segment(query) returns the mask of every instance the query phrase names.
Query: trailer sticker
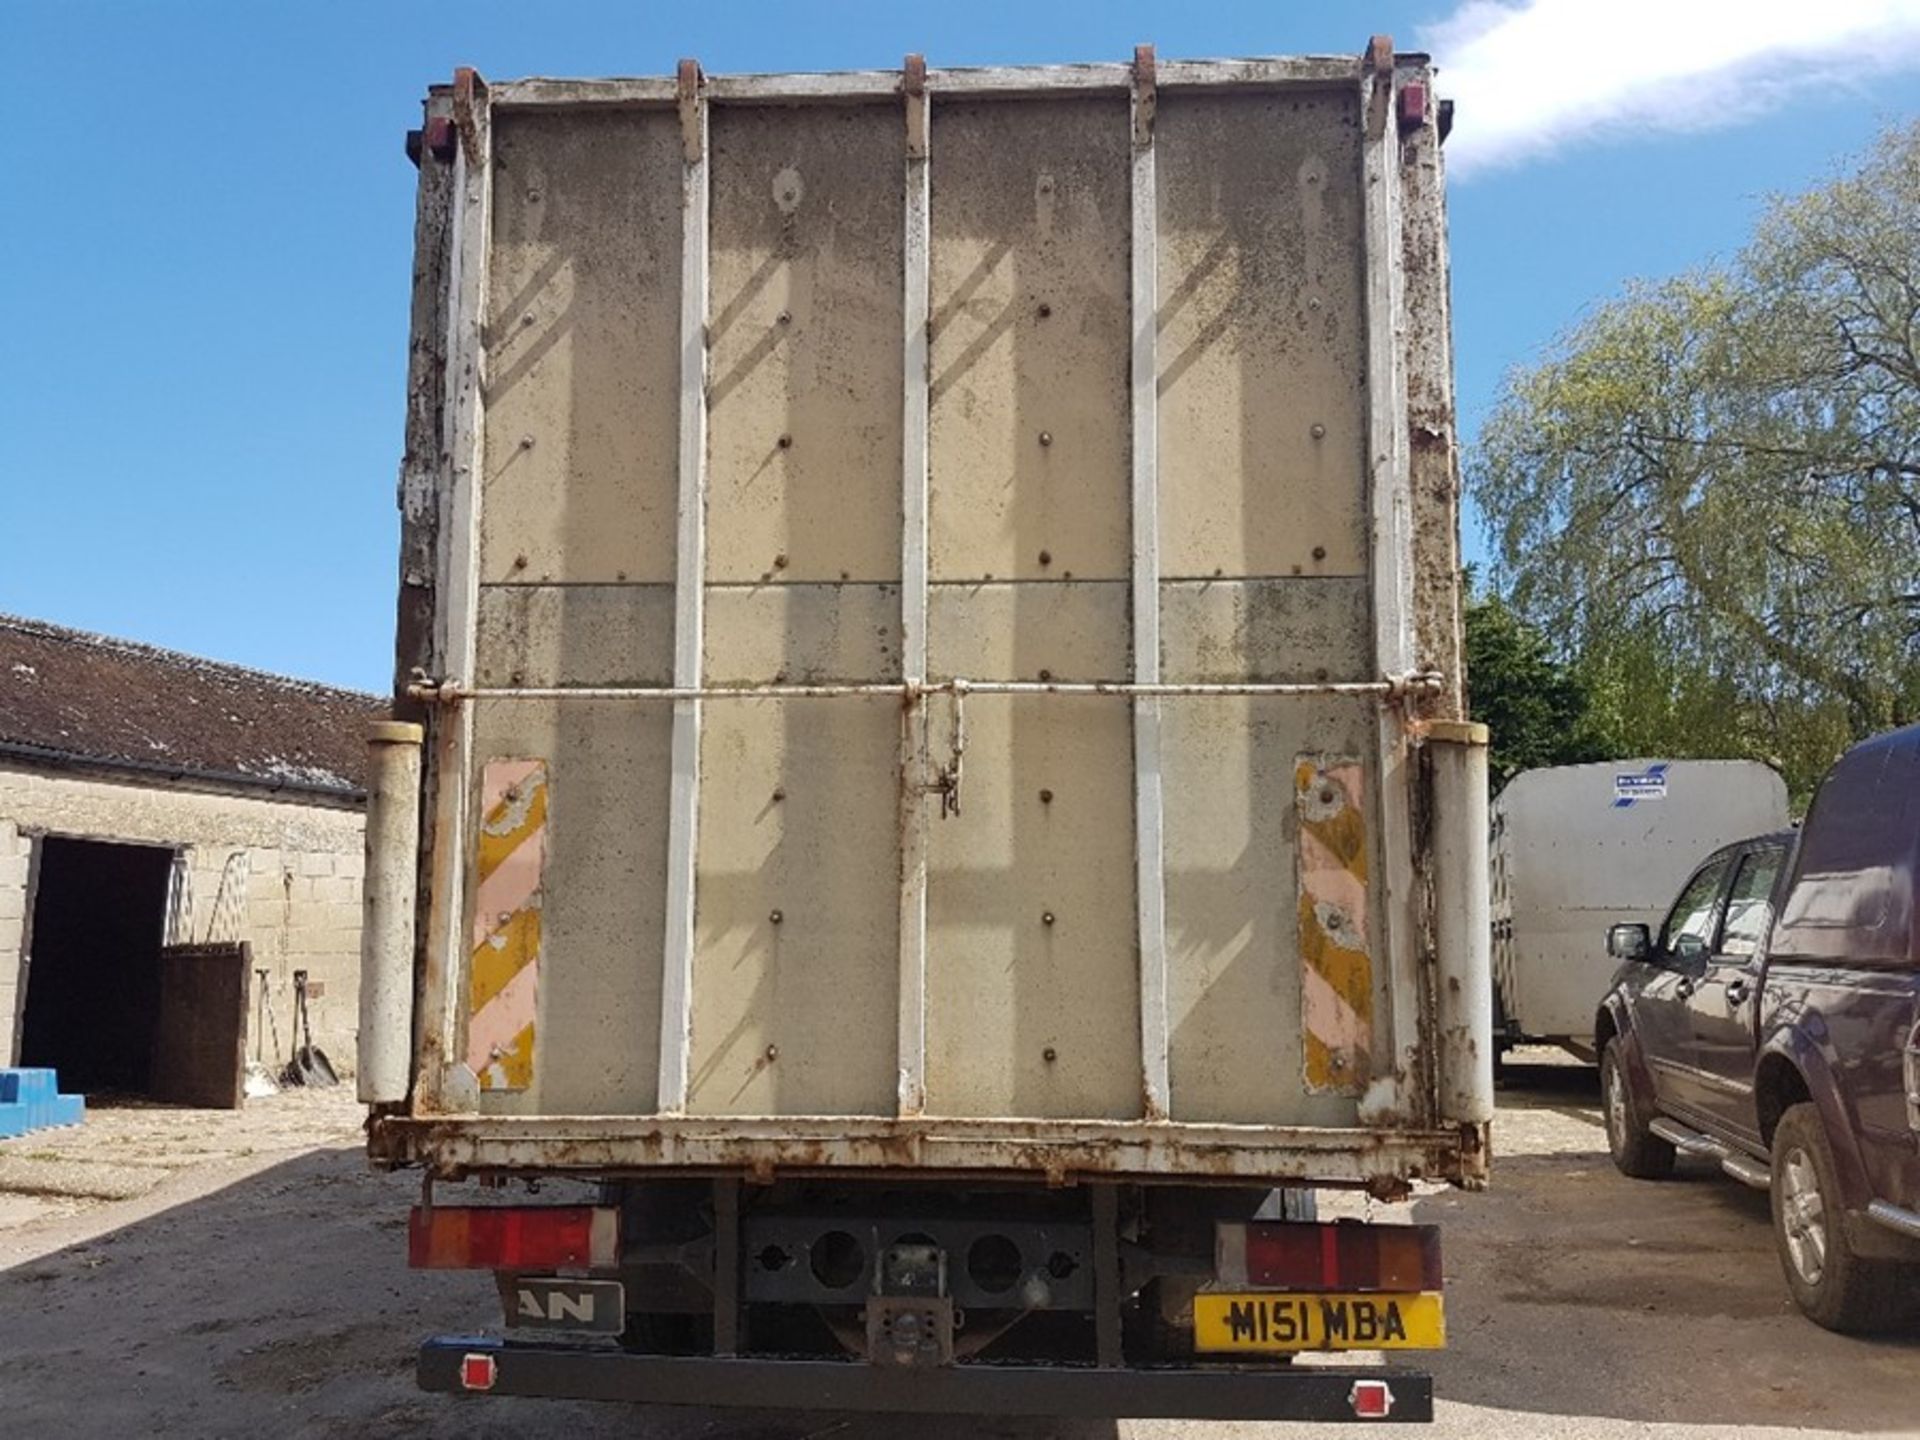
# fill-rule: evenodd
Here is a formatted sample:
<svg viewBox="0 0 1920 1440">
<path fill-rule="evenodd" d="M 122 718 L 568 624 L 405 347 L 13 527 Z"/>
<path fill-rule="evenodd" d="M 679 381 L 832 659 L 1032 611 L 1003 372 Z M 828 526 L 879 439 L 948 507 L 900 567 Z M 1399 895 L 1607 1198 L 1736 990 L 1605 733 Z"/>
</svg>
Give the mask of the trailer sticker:
<svg viewBox="0 0 1920 1440">
<path fill-rule="evenodd" d="M 1367 861 L 1362 772 L 1358 761 L 1302 754 L 1296 761 L 1296 804 L 1299 817 L 1298 870 L 1298 922 L 1302 969 L 1303 1066 L 1306 1088 L 1315 1093 L 1362 1094 L 1371 1078 L 1373 978 L 1367 931 Z"/>
<path fill-rule="evenodd" d="M 478 841 L 469 994 L 468 1064 L 483 1091 L 525 1090 L 531 1083 L 541 930 L 541 892 L 546 846 L 548 779 L 544 761 L 497 759 L 486 762 L 482 774 L 482 819 Z"/>
<path fill-rule="evenodd" d="M 1616 772 L 1614 779 L 1614 797 L 1611 808 L 1630 808 L 1640 800 L 1664 800 L 1667 796 L 1669 762 L 1661 762 L 1650 766 L 1643 772 Z"/>
</svg>

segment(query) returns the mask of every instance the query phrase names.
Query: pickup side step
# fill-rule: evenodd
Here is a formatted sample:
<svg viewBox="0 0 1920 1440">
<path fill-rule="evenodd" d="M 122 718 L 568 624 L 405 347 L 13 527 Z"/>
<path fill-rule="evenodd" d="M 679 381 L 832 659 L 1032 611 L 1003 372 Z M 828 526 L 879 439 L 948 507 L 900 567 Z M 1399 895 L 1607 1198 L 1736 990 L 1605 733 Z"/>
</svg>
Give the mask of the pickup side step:
<svg viewBox="0 0 1920 1440">
<path fill-rule="evenodd" d="M 1771 1178 L 1769 1169 L 1765 1163 L 1741 1151 L 1734 1150 L 1718 1140 L 1684 1126 L 1662 1115 L 1650 1122 L 1649 1129 L 1656 1135 L 1674 1145 L 1677 1150 L 1684 1154 L 1718 1160 L 1726 1174 L 1758 1190 L 1765 1191 L 1770 1189 Z"/>
</svg>

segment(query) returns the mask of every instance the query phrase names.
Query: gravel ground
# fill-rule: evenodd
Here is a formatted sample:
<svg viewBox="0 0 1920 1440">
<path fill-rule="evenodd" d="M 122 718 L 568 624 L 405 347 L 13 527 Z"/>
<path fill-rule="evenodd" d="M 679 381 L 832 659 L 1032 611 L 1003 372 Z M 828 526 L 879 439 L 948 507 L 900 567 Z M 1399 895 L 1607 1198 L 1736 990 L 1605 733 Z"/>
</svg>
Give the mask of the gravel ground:
<svg viewBox="0 0 1920 1440">
<path fill-rule="evenodd" d="M 231 1114 L 138 1107 L 95 1107 L 84 1127 L 0 1142 L 0 1390 L 10 1433 L 104 1440 L 139 1434 L 192 1436 L 549 1437 L 645 1436 L 668 1440 L 877 1440 L 907 1427 L 899 1420 L 443 1398 L 417 1393 L 410 1378 L 414 1345 L 424 1334 L 496 1326 L 498 1305 L 486 1276 L 408 1273 L 403 1258 L 405 1216 L 418 1182 L 368 1173 L 358 1153 L 359 1112 L 346 1092 L 285 1093 Z M 1920 1435 L 1920 1333 L 1872 1341 L 1837 1338 L 1802 1321 L 1785 1298 L 1761 1196 L 1697 1167 L 1664 1185 L 1625 1181 L 1606 1161 L 1592 1071 L 1544 1056 L 1514 1071 L 1496 1133 L 1496 1187 L 1484 1196 L 1435 1191 L 1370 1213 L 1445 1223 L 1451 1349 L 1430 1359 L 1441 1404 L 1434 1434 L 1492 1439 L 1553 1436 Z M 915 1440 L 1003 1436 L 1122 1440 L 1274 1440 L 1313 1432 L 1295 1425 L 1151 1423 L 913 1422 Z"/>
</svg>

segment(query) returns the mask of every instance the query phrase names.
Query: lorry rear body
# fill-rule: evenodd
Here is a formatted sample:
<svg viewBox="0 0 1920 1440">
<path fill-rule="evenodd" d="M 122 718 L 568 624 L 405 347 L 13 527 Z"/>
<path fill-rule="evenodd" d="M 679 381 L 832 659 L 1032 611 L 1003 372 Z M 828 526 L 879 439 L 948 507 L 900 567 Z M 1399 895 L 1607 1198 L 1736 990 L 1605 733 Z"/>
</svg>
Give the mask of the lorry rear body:
<svg viewBox="0 0 1920 1440">
<path fill-rule="evenodd" d="M 968 70 L 812 75 L 486 83 L 470 72 L 430 95 L 423 130 L 400 596 L 399 713 L 427 730 L 389 729 L 376 744 L 361 1070 L 375 1161 L 426 1169 L 415 1260 L 500 1270 L 509 1312 L 563 1330 L 595 1305 L 620 1342 L 428 1347 L 422 1378 L 452 1388 L 818 1404 L 1380 1417 L 1373 1385 L 1276 1363 L 1295 1349 L 1391 1348 L 1440 1338 L 1437 1239 L 1419 1228 L 1311 1227 L 1277 1186 L 1404 1194 L 1416 1179 L 1483 1183 L 1491 1102 L 1483 732 L 1462 720 L 1457 521 L 1439 114 L 1426 61 L 1376 41 L 1363 57 Z M 444 1181 L 593 1183 L 579 1214 L 450 1205 Z M 1409 1376 L 1392 1418 L 1419 1418 L 1425 1382 Z M 1133 1387 L 1086 1391 L 1081 1365 Z M 1216 1375 L 1207 1356 L 1272 1364 Z"/>
</svg>

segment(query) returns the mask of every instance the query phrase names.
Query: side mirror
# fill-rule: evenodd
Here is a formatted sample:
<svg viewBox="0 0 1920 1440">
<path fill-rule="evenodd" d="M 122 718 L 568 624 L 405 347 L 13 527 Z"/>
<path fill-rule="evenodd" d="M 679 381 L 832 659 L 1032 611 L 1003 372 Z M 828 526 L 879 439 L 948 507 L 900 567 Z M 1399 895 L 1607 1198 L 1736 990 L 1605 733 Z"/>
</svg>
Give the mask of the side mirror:
<svg viewBox="0 0 1920 1440">
<path fill-rule="evenodd" d="M 1650 958 L 1652 949 L 1649 927 L 1641 923 L 1629 923 L 1610 926 L 1607 935 L 1607 953 L 1613 958 L 1625 961 L 1644 962 Z"/>
</svg>

